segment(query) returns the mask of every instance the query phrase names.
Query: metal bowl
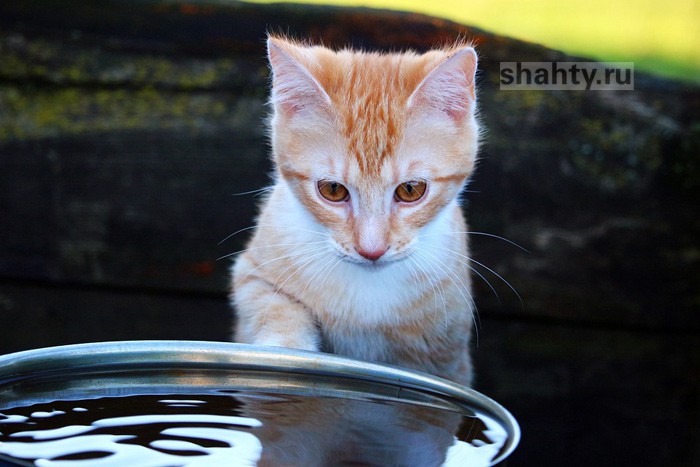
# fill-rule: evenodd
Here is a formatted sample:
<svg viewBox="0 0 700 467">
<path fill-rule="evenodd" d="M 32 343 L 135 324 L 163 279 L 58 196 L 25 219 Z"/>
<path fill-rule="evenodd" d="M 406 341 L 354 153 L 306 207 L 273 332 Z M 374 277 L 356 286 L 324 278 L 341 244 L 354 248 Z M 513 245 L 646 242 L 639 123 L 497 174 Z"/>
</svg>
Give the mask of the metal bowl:
<svg viewBox="0 0 700 467">
<path fill-rule="evenodd" d="M 206 391 L 256 391 L 300 395 L 306 397 L 330 397 L 344 399 L 370 399 L 439 408 L 455 411 L 455 407 L 465 415 L 481 413 L 498 422 L 507 434 L 507 439 L 491 465 L 500 464 L 516 447 L 521 436 L 517 422 L 507 410 L 489 398 L 473 390 L 430 375 L 393 366 L 365 362 L 322 353 L 230 343 L 187 341 L 124 341 L 70 345 L 21 352 L 0 357 L 0 410 L 50 402 L 142 394 L 185 394 Z"/>
</svg>

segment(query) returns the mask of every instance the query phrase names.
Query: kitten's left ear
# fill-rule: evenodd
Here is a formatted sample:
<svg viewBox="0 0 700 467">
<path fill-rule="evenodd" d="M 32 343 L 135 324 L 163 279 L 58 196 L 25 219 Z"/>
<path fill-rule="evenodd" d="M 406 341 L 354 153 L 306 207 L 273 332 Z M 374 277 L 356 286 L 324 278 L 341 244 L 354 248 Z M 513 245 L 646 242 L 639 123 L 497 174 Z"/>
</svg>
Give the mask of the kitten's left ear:
<svg viewBox="0 0 700 467">
<path fill-rule="evenodd" d="M 285 49 L 295 49 L 295 46 L 279 39 L 269 38 L 267 43 L 268 47 L 268 55 L 273 74 L 273 83 L 271 100 L 285 115 L 290 116 L 306 113 L 317 114 L 328 110 L 331 104 L 331 100 L 321 85 L 301 62 Z"/>
<path fill-rule="evenodd" d="M 418 86 L 409 99 L 408 104 L 409 108 L 416 107 L 445 113 L 454 120 L 459 123 L 472 112 L 476 102 L 475 87 L 475 75 L 477 67 L 477 56 L 475 51 L 471 46 L 460 50 L 446 60 L 430 72 Z"/>
</svg>

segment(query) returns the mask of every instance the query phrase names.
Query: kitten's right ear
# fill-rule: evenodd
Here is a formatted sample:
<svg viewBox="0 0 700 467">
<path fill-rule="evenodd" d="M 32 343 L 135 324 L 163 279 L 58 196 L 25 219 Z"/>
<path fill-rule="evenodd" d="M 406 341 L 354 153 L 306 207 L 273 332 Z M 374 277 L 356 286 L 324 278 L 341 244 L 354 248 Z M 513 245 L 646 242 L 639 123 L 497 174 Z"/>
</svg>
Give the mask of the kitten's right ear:
<svg viewBox="0 0 700 467">
<path fill-rule="evenodd" d="M 477 67 L 477 55 L 472 47 L 467 47 L 458 51 L 430 72 L 418 86 L 409 99 L 409 107 L 416 107 L 431 111 L 435 111 L 446 114 L 460 124 L 473 110 L 476 102 L 475 87 L 475 75 Z"/>
<path fill-rule="evenodd" d="M 309 111 L 316 113 L 326 111 L 330 109 L 331 102 L 330 98 L 320 84 L 303 65 L 288 52 L 285 48 L 294 46 L 275 38 L 268 38 L 267 44 L 268 56 L 272 71 L 273 77 L 272 93 L 271 100 L 276 109 L 280 110 L 288 117 Z"/>
</svg>

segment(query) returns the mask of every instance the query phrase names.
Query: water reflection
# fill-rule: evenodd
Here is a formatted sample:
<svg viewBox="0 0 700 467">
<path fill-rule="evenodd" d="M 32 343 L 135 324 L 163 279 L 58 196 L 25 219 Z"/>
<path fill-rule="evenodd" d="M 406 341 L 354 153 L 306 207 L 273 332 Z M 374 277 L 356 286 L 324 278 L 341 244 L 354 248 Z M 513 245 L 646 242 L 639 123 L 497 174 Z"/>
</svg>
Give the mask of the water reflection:
<svg viewBox="0 0 700 467">
<path fill-rule="evenodd" d="M 233 394 L 145 395 L 54 402 L 0 410 L 0 453 L 18 459 L 30 460 L 41 466 L 178 466 L 327 466 L 344 465 L 385 466 L 488 466 L 506 441 L 507 434 L 498 423 L 482 415 L 471 417 L 440 407 L 421 406 L 399 402 L 285 395 L 253 392 L 238 392 Z"/>
</svg>

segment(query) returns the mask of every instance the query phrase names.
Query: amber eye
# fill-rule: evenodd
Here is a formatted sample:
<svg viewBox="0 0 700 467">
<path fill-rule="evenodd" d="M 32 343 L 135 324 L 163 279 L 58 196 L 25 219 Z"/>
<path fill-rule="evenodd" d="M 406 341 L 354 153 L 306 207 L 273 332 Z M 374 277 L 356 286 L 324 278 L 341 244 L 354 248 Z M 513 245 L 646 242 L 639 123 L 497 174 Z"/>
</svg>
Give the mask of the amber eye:
<svg viewBox="0 0 700 467">
<path fill-rule="evenodd" d="M 409 181 L 401 184 L 395 189 L 395 199 L 398 201 L 410 203 L 419 200 L 425 193 L 427 186 L 426 181 Z"/>
<path fill-rule="evenodd" d="M 339 183 L 332 181 L 324 180 L 318 181 L 318 189 L 321 195 L 327 200 L 333 202 L 341 202 L 346 201 L 349 197 L 349 193 L 346 187 Z"/>
</svg>

